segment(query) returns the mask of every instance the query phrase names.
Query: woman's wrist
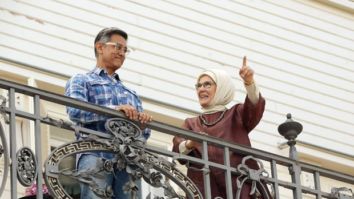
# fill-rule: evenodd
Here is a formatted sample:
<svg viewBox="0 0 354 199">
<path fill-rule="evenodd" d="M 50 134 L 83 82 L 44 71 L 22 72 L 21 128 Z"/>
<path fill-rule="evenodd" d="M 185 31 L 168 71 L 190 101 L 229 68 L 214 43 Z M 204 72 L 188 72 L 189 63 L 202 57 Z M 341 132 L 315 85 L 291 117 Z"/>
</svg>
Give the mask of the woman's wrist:
<svg viewBox="0 0 354 199">
<path fill-rule="evenodd" d="M 185 148 L 188 150 L 192 150 L 193 148 L 194 147 L 190 146 L 191 145 L 190 141 L 191 142 L 190 140 L 186 140 L 185 143 Z"/>
<path fill-rule="evenodd" d="M 179 151 L 181 154 L 185 154 L 186 155 L 190 153 L 193 149 L 188 149 L 186 146 L 186 144 L 187 140 L 183 140 L 185 141 L 180 142 L 179 147 Z"/>
<path fill-rule="evenodd" d="M 250 80 L 252 81 L 244 81 L 244 85 L 246 86 L 250 86 L 250 85 L 254 84 L 254 80 Z"/>
</svg>

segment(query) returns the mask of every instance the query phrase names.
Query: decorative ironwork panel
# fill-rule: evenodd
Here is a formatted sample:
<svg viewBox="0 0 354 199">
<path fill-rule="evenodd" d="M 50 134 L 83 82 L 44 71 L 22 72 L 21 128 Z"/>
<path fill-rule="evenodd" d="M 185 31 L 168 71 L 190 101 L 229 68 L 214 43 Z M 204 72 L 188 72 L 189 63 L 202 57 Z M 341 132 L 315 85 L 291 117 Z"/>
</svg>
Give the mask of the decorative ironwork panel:
<svg viewBox="0 0 354 199">
<path fill-rule="evenodd" d="M 9 156 L 7 144 L 3 127 L 0 121 L 0 158 L 2 158 L 4 163 L 3 167 L 3 171 L 0 170 L 3 175 L 2 176 L 0 187 L 0 198 L 5 188 L 6 183 L 9 170 Z M 9 121 L 9 119 L 7 116 L 5 111 L 6 103 L 7 99 L 4 96 L 0 95 L 0 114 L 6 123 L 10 122 Z"/>
<path fill-rule="evenodd" d="M 352 190 L 348 188 L 344 187 L 339 187 L 341 188 L 332 188 L 331 191 L 331 195 L 334 197 L 332 198 L 341 199 L 354 199 L 354 194 Z"/>
<path fill-rule="evenodd" d="M 260 198 L 269 199 L 273 198 L 269 195 L 268 190 L 264 182 L 261 181 L 261 176 L 268 177 L 269 175 L 267 171 L 265 170 L 262 162 L 258 160 L 251 156 L 247 156 L 242 159 L 242 163 L 237 166 L 237 170 L 240 172 L 240 176 L 237 177 L 237 184 L 236 199 L 241 199 L 240 197 L 242 188 L 247 180 L 251 182 L 251 189 L 249 195 L 255 196 L 253 197 L 256 198 Z M 253 160 L 257 162 L 260 168 L 256 170 L 254 169 L 249 168 L 246 163 L 249 160 Z"/>
<path fill-rule="evenodd" d="M 3 171 L 0 170 L 2 174 L 2 178 L 0 182 L 0 197 L 1 197 L 6 185 L 8 173 L 9 171 L 9 156 L 7 144 L 3 128 L 2 124 L 0 122 L 0 158 L 3 159 L 3 163 L 4 163 L 3 167 Z"/>
<path fill-rule="evenodd" d="M 17 173 L 18 181 L 24 186 L 31 186 L 36 179 L 37 175 L 37 165 L 35 156 L 31 149 L 27 147 L 22 147 L 24 148 L 19 149 L 16 155 L 17 163 Z"/>
<path fill-rule="evenodd" d="M 48 158 L 45 164 L 45 181 L 53 197 L 60 199 L 71 199 L 70 195 L 66 193 L 59 179 L 60 174 L 69 177 L 89 185 L 96 195 L 102 198 L 108 198 L 112 196 L 112 189 L 109 185 L 106 189 L 99 188 L 89 176 L 98 170 L 103 170 L 107 172 L 112 172 L 116 169 L 125 169 L 132 179 L 126 184 L 124 188 L 130 194 L 132 198 L 136 198 L 137 188 L 135 181 L 142 178 L 151 186 L 163 188 L 165 196 L 169 198 L 187 198 L 201 199 L 202 195 L 194 183 L 180 171 L 176 169 L 174 164 L 145 150 L 144 147 L 144 140 L 140 128 L 135 124 L 127 120 L 114 118 L 106 121 L 106 129 L 113 135 L 112 139 L 101 138 L 97 136 L 89 136 L 84 140 L 68 143 L 54 150 Z M 116 158 L 103 162 L 100 168 L 95 171 L 79 172 L 76 170 L 63 169 L 59 170 L 59 164 L 64 158 L 74 154 L 86 152 L 105 152 L 115 154 Z M 185 192 L 186 196 L 178 195 L 169 183 L 169 180 L 175 183 Z M 162 179 L 165 175 L 165 180 Z"/>
</svg>

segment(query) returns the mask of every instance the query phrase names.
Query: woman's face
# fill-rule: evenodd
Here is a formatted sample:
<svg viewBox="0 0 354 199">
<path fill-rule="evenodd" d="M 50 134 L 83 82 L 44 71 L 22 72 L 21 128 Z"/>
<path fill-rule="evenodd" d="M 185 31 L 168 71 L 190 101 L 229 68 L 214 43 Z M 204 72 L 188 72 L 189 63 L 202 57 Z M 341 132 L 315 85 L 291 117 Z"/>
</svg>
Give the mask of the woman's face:
<svg viewBox="0 0 354 199">
<path fill-rule="evenodd" d="M 200 105 L 205 108 L 206 106 L 207 108 L 210 104 L 210 103 L 214 97 L 216 92 L 216 85 L 215 83 L 209 76 L 205 75 L 201 77 L 196 85 L 196 88 L 199 101 Z"/>
</svg>

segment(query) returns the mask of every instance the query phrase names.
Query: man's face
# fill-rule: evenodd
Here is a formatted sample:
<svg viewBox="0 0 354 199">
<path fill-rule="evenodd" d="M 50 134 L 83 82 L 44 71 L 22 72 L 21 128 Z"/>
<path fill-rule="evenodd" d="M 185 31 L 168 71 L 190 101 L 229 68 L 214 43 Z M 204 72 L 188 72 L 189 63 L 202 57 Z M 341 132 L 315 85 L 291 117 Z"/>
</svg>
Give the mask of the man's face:
<svg viewBox="0 0 354 199">
<path fill-rule="evenodd" d="M 114 72 L 120 68 L 124 62 L 125 58 L 125 53 L 124 49 L 128 48 L 127 47 L 127 43 L 125 39 L 122 36 L 118 35 L 112 35 L 110 41 L 105 43 L 100 43 L 96 45 L 98 45 L 97 50 L 99 54 L 100 66 Z"/>
</svg>

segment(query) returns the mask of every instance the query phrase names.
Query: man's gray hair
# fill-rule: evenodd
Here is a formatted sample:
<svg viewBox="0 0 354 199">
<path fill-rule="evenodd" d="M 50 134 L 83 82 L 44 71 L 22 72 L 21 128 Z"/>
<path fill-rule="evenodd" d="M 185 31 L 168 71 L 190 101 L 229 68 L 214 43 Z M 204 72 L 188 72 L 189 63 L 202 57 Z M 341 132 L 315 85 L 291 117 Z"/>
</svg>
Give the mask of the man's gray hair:
<svg viewBox="0 0 354 199">
<path fill-rule="evenodd" d="M 96 43 L 100 42 L 101 43 L 105 43 L 110 41 L 112 35 L 118 35 L 122 36 L 125 40 L 128 40 L 128 34 L 124 31 L 120 29 L 113 27 L 109 28 L 105 28 L 100 31 L 97 35 L 94 42 L 94 48 L 95 56 L 97 59 L 98 55 L 96 48 Z"/>
</svg>

